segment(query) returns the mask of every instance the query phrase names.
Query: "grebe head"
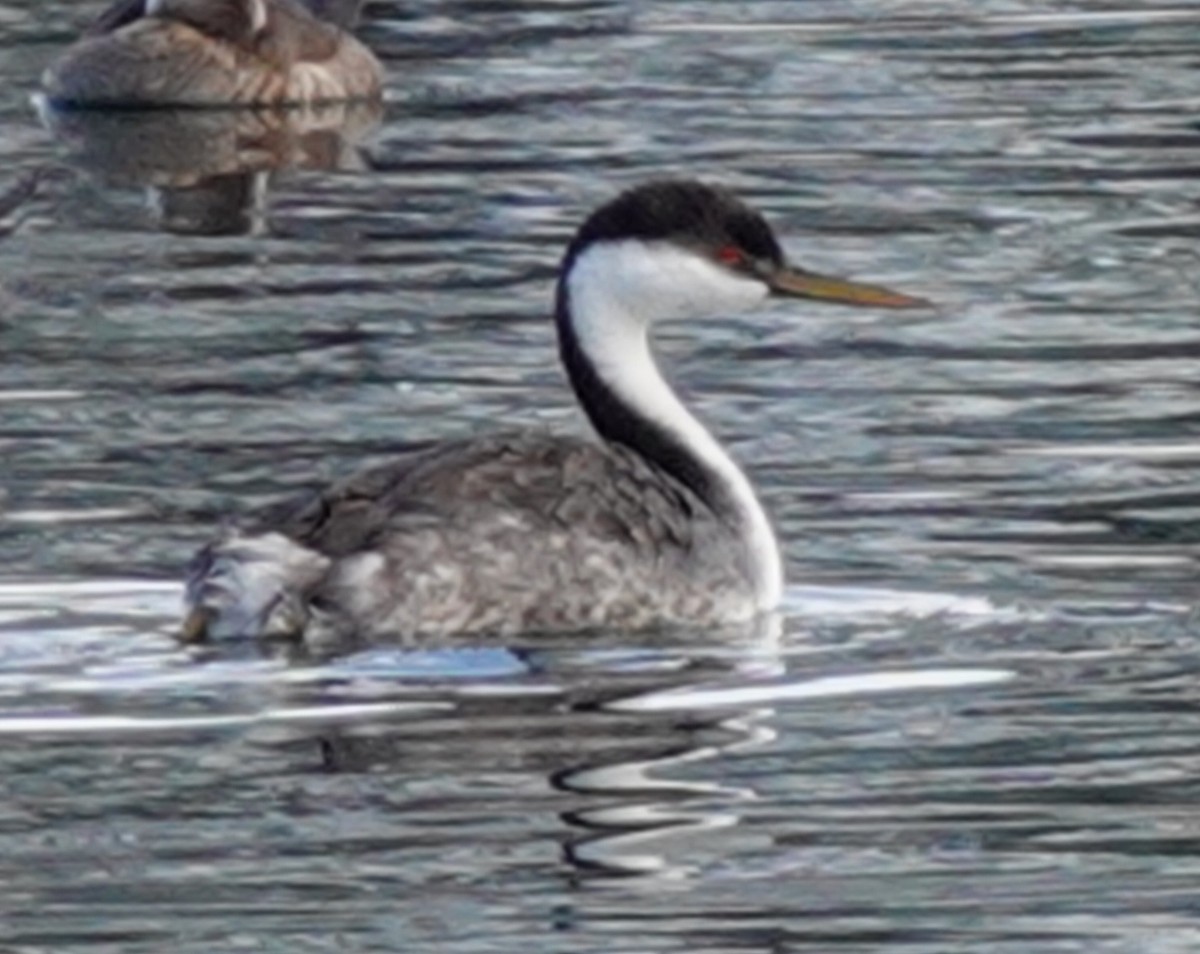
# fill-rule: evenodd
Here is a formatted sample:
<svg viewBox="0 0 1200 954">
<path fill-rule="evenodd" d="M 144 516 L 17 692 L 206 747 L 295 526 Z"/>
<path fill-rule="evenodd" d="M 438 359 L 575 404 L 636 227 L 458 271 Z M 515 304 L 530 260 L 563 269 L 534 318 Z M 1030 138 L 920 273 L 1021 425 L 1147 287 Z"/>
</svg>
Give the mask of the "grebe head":
<svg viewBox="0 0 1200 954">
<path fill-rule="evenodd" d="M 725 189 L 694 181 L 669 180 L 646 183 L 627 191 L 592 214 L 577 233 L 564 258 L 560 281 L 560 306 L 569 306 L 583 322 L 600 312 L 647 325 L 658 319 L 682 318 L 745 311 L 773 295 L 824 300 L 868 307 L 904 308 L 926 305 L 922 300 L 874 286 L 815 274 L 788 264 L 773 233 L 763 216 Z"/>
</svg>

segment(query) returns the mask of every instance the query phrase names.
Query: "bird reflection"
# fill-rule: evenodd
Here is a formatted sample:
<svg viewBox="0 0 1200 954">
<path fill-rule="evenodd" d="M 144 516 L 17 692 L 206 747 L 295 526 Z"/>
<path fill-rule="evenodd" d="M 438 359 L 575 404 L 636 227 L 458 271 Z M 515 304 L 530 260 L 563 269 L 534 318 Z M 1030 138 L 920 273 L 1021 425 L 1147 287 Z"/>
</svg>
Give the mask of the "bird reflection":
<svg viewBox="0 0 1200 954">
<path fill-rule="evenodd" d="M 470 817 L 481 810 L 476 784 L 497 793 L 486 824 L 505 825 L 503 804 L 518 797 L 524 813 L 545 818 L 571 880 L 620 877 L 686 878 L 723 856 L 729 841 L 751 837 L 739 829 L 741 807 L 757 798 L 752 788 L 724 782 L 723 760 L 744 749 L 768 744 L 775 738 L 770 709 L 687 711 L 641 710 L 626 704 L 660 694 L 777 674 L 781 664 L 775 654 L 777 621 L 771 620 L 766 641 L 758 630 L 748 644 L 705 650 L 681 641 L 640 651 L 572 646 L 511 650 L 507 667 L 489 657 L 488 671 L 499 678 L 459 678 L 445 682 L 361 679 L 362 669 L 352 666 L 345 681 L 323 683 L 321 704 L 334 707 L 354 699 L 406 699 L 424 706 L 382 721 L 327 726 L 313 736 L 300 728 L 281 744 L 300 753 L 317 743 L 322 772 L 395 778 L 387 790 L 466 785 L 465 802 L 420 799 L 416 809 L 426 827 L 430 810 L 444 813 L 448 826 L 472 823 L 454 820 L 459 811 Z M 403 807 L 396 819 L 398 841 L 405 824 Z"/>
<path fill-rule="evenodd" d="M 116 111 L 98 112 L 56 110 L 44 100 L 37 104 L 45 126 L 67 147 L 72 163 L 100 177 L 107 185 L 148 187 L 157 225 L 167 232 L 203 235 L 232 235 L 253 233 L 264 227 L 266 199 L 272 175 L 291 169 L 338 171 L 361 169 L 366 164 L 359 144 L 378 125 L 382 110 L 376 103 L 337 104 L 307 108 L 281 109 Z"/>
<path fill-rule="evenodd" d="M 17 231 L 29 212 L 29 207 L 38 196 L 44 183 L 51 180 L 64 178 L 62 170 L 47 165 L 22 172 L 6 180 L 0 180 L 0 240 L 7 239 Z M 6 289 L 4 281 L 0 279 L 0 328 L 4 327 L 4 321 L 18 310 L 18 299 Z"/>
<path fill-rule="evenodd" d="M 720 741 L 692 745 L 640 761 L 620 761 L 583 767 L 565 772 L 555 780 L 560 789 L 596 797 L 606 803 L 563 814 L 565 820 L 582 833 L 564 844 L 565 857 L 579 871 L 610 876 L 686 877 L 696 873 L 694 865 L 683 862 L 682 855 L 693 855 L 705 832 L 737 827 L 741 819 L 736 807 L 757 798 L 753 788 L 680 778 L 692 766 L 721 759 L 737 751 L 769 745 L 777 734 L 766 722 L 774 711 L 763 709 L 687 726 L 675 725 L 676 731 L 686 731 L 693 740 L 697 731 L 720 736 Z"/>
</svg>

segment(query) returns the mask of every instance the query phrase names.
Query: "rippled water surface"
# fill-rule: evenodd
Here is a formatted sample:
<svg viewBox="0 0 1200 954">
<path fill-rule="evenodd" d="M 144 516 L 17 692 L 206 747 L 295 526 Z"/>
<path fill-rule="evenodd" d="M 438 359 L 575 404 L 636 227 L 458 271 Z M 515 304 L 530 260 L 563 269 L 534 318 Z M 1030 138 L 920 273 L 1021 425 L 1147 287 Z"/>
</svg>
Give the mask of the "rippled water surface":
<svg viewBox="0 0 1200 954">
<path fill-rule="evenodd" d="M 929 2 L 370 2 L 361 31 L 391 75 L 386 109 L 288 117 L 115 117 L 93 124 L 39 117 L 30 100 L 40 72 L 96 5 L 5 0 L 0 5 L 0 877 L 0 946 L 12 951 L 517 951 L 1194 952 L 1200 944 L 1195 895 L 1200 874 L 1197 556 L 1200 551 L 1200 73 L 1200 8 L 1161 0 Z M 629 183 L 672 172 L 725 181 L 764 209 L 800 263 L 876 280 L 937 301 L 935 311 L 895 314 L 786 307 L 662 335 L 673 374 L 754 475 L 784 541 L 790 582 L 783 619 L 732 641 L 712 633 L 381 648 L 316 666 L 251 646 L 189 655 L 173 643 L 181 565 L 223 516 L 414 441 L 513 424 L 582 428 L 558 372 L 548 312 L 556 258 L 585 211 Z"/>
</svg>

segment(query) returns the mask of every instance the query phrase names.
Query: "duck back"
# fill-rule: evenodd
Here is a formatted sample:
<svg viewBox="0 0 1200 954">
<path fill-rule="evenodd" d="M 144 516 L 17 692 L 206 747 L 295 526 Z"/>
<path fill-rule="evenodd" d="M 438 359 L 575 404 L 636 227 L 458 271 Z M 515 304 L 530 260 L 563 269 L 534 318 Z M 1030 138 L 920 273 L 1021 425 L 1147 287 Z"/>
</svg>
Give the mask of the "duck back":
<svg viewBox="0 0 1200 954">
<path fill-rule="evenodd" d="M 92 28 L 47 71 L 43 82 L 49 98 L 58 105 L 92 107 L 287 105 L 375 99 L 381 94 L 383 74 L 377 59 L 359 41 L 333 24 L 322 21 L 296 0 L 162 0 L 148 5 L 146 0 L 119 0 L 102 13 Z"/>
</svg>

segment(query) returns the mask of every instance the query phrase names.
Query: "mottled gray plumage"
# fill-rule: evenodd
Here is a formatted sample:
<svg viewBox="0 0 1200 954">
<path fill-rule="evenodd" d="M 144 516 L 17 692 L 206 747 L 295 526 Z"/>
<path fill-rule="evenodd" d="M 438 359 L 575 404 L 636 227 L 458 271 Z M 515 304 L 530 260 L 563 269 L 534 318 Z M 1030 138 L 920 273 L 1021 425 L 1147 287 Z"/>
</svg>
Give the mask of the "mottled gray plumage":
<svg viewBox="0 0 1200 954">
<path fill-rule="evenodd" d="M 754 614 L 744 557 L 726 525 L 684 486 L 627 448 L 548 434 L 517 433 L 439 444 L 358 474 L 323 491 L 278 505 L 201 554 L 188 584 L 192 603 L 221 604 L 221 583 L 212 581 L 213 562 L 259 534 L 277 532 L 322 558 L 314 563 L 305 599 L 273 603 L 257 628 L 270 634 L 347 637 L 361 631 L 407 637 L 421 633 L 560 631 L 597 627 L 640 629 L 712 618 L 746 618 Z"/>
<path fill-rule="evenodd" d="M 353 637 L 649 628 L 675 624 L 715 625 L 746 621 L 777 606 L 782 590 L 782 568 L 776 538 L 748 479 L 663 380 L 649 348 L 649 328 L 662 318 L 693 318 L 752 308 L 772 293 L 906 308 L 919 302 L 888 291 L 791 269 L 763 218 L 727 192 L 694 182 L 668 180 L 636 187 L 591 214 L 566 250 L 555 299 L 560 353 L 569 381 L 600 440 L 535 434 L 498 435 L 433 445 L 352 477 L 314 496 L 274 508 L 201 552 L 189 578 L 184 638 L 233 635 L 301 636 L 310 645 L 344 646 Z"/>
</svg>

